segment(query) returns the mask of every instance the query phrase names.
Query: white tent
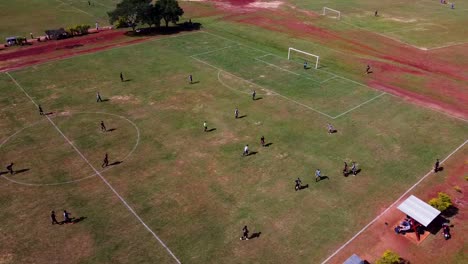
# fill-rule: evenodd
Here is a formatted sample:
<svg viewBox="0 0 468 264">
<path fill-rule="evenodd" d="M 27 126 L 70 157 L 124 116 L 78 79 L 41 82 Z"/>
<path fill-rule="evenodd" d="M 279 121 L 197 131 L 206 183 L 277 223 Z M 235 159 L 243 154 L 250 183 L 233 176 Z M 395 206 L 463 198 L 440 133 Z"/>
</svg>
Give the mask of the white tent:
<svg viewBox="0 0 468 264">
<path fill-rule="evenodd" d="M 397 207 L 399 210 L 408 215 L 424 226 L 427 227 L 441 212 L 418 198 L 412 195 L 408 198 Z"/>
</svg>

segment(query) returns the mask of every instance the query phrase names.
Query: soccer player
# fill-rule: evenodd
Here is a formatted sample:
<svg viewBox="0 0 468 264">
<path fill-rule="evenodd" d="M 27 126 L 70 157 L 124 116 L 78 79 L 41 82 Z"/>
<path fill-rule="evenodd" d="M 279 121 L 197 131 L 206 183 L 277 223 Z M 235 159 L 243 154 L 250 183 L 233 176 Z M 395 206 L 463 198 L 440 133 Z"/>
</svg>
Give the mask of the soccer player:
<svg viewBox="0 0 468 264">
<path fill-rule="evenodd" d="M 255 89 L 252 94 L 252 100 L 255 100 L 256 93 Z"/>
<path fill-rule="evenodd" d="M 356 176 L 357 174 L 357 166 L 355 162 L 352 162 L 351 173 L 352 171 L 353 176 Z"/>
<path fill-rule="evenodd" d="M 348 164 L 345 162 L 344 161 L 343 176 L 345 176 L 345 178 L 348 174 Z"/>
<path fill-rule="evenodd" d="M 104 158 L 102 166 L 103 168 L 108 166 L 109 165 L 108 154 L 106 153 Z"/>
<path fill-rule="evenodd" d="M 327 124 L 328 133 L 331 134 L 335 131 L 333 126 L 331 124 Z"/>
<path fill-rule="evenodd" d="M 61 224 L 57 221 L 56 216 L 54 211 L 51 211 L 51 217 L 50 215 L 51 219 L 52 225 L 57 224 Z"/>
<path fill-rule="evenodd" d="M 295 191 L 297 191 L 301 189 L 301 183 L 302 183 L 300 179 L 301 178 L 297 178 L 295 181 Z"/>
<path fill-rule="evenodd" d="M 378 15 L 378 10 L 376 10 L 374 16 L 377 17 Z"/>
<path fill-rule="evenodd" d="M 97 92 L 96 96 L 97 102 L 102 102 L 102 99 L 99 92 Z"/>
<path fill-rule="evenodd" d="M 304 69 L 307 69 L 308 67 L 308 62 L 306 61 L 304 61 L 304 66 L 303 64 Z"/>
<path fill-rule="evenodd" d="M 237 107 L 235 110 L 235 118 L 237 119 L 239 116 L 239 111 Z"/>
<path fill-rule="evenodd" d="M 38 105 L 38 108 L 40 115 L 44 115 L 43 109 L 42 109 L 41 105 Z"/>
<path fill-rule="evenodd" d="M 317 169 L 315 173 L 316 181 L 316 182 L 321 180 L 321 173 L 320 169 Z"/>
<path fill-rule="evenodd" d="M 434 172 L 438 172 L 440 168 L 439 166 L 440 164 L 439 159 L 437 159 L 435 164 L 434 165 Z"/>
<path fill-rule="evenodd" d="M 454 9 L 454 3 L 452 1 L 451 5 L 451 9 Z"/>
<path fill-rule="evenodd" d="M 261 142 L 262 147 L 265 147 L 265 139 L 263 135 L 260 140 Z"/>
<path fill-rule="evenodd" d="M 71 221 L 70 215 L 71 215 L 70 213 L 65 210 L 64 211 L 63 213 L 64 221 L 62 222 L 66 223 L 70 223 Z"/>
<path fill-rule="evenodd" d="M 121 71 L 120 76 L 121 82 L 125 82 L 124 81 L 123 73 Z"/>
<path fill-rule="evenodd" d="M 193 79 L 192 75 L 189 75 L 189 80 L 191 85 L 193 83 Z"/>
<path fill-rule="evenodd" d="M 207 123 L 205 120 L 203 125 L 204 127 L 204 132 L 207 132 L 208 130 Z"/>
<path fill-rule="evenodd" d="M 239 239 L 242 240 L 249 240 L 248 236 L 249 232 L 248 228 L 246 227 L 248 226 L 244 226 L 244 228 L 242 230 L 243 234 L 241 238 Z"/>
<path fill-rule="evenodd" d="M 372 73 L 370 65 L 367 65 L 366 72 L 366 74 L 368 74 Z"/>
<path fill-rule="evenodd" d="M 12 168 L 14 164 L 15 163 L 10 163 L 6 168 L 10 174 L 14 174 L 15 173 L 13 169 Z"/>
<path fill-rule="evenodd" d="M 101 131 L 106 132 L 107 132 L 106 126 L 105 125 L 103 121 L 102 120 L 100 124 L 101 128 Z"/>
<path fill-rule="evenodd" d="M 243 156 L 248 156 L 249 154 L 249 149 L 248 145 L 245 145 L 243 153 Z"/>
</svg>

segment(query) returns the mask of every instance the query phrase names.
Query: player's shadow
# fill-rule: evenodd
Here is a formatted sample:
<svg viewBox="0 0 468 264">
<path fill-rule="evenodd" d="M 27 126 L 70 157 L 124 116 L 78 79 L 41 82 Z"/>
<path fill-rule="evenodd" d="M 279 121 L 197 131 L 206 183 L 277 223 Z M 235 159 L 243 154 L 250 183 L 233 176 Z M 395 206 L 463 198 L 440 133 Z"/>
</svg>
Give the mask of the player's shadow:
<svg viewBox="0 0 468 264">
<path fill-rule="evenodd" d="M 55 113 L 53 112 L 46 112 L 48 113 L 44 113 L 44 115 L 49 116 L 49 115 L 53 115 Z"/>
<path fill-rule="evenodd" d="M 211 132 L 217 130 L 216 128 L 212 128 L 208 130 L 207 131 L 207 132 Z"/>
<path fill-rule="evenodd" d="M 124 79 L 123 82 L 128 82 L 132 81 L 132 79 Z"/>
<path fill-rule="evenodd" d="M 111 132 L 117 130 L 116 128 L 110 128 L 112 129 L 107 129 L 106 132 Z"/>
<path fill-rule="evenodd" d="M 332 134 L 339 132 L 336 130 L 338 129 L 332 129 L 334 130 L 330 130 L 329 133 Z"/>
<path fill-rule="evenodd" d="M 247 115 L 241 115 L 243 116 L 239 116 L 238 119 L 241 119 L 247 117 Z"/>
<path fill-rule="evenodd" d="M 440 167 L 436 170 L 435 171 L 435 172 L 439 172 L 444 170 L 444 167 Z"/>
<path fill-rule="evenodd" d="M 106 98 L 101 100 L 103 102 L 107 102 L 111 100 Z"/>
<path fill-rule="evenodd" d="M 361 171 L 361 169 L 357 169 L 354 175 L 358 175 Z M 349 173 L 352 174 L 352 172 Z"/>
<path fill-rule="evenodd" d="M 258 238 L 260 237 L 261 233 L 262 232 L 256 232 L 252 234 L 249 238 L 249 239 Z"/>
<path fill-rule="evenodd" d="M 115 166 L 120 164 L 124 161 L 116 161 L 114 162 L 109 164 L 108 166 Z"/>
<path fill-rule="evenodd" d="M 0 175 L 6 174 L 10 173 L 7 171 L 0 171 Z"/>
<path fill-rule="evenodd" d="M 327 176 L 321 176 L 316 178 L 316 182 L 319 182 L 326 179 L 329 180 L 329 177 Z"/>
<path fill-rule="evenodd" d="M 14 171 L 14 174 L 18 174 L 29 171 L 31 169 L 27 168 L 26 169 L 22 169 Z"/>
<path fill-rule="evenodd" d="M 254 100 L 254 101 L 263 99 L 263 97 L 256 97 Z"/>
<path fill-rule="evenodd" d="M 71 221 L 71 222 L 75 224 L 76 223 L 78 223 L 83 221 L 88 218 L 84 216 L 82 216 L 80 217 L 75 219 L 74 217 Z"/>
<path fill-rule="evenodd" d="M 200 83 L 200 81 L 193 81 L 189 84 L 196 84 Z"/>
<path fill-rule="evenodd" d="M 249 152 L 249 154 L 247 156 L 255 155 L 259 152 L 253 151 L 251 152 Z"/>
<path fill-rule="evenodd" d="M 309 184 L 305 184 L 307 185 L 303 185 L 299 186 L 299 190 L 301 190 L 309 188 Z"/>
<path fill-rule="evenodd" d="M 266 144 L 263 146 L 268 147 L 270 146 L 274 143 L 271 142 Z"/>
</svg>

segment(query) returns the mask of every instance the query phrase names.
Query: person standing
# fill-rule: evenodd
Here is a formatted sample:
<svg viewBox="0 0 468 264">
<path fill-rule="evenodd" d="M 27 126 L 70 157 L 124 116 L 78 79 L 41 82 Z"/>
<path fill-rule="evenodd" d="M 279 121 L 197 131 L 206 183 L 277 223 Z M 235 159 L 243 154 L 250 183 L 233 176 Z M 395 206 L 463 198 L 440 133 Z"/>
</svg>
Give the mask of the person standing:
<svg viewBox="0 0 468 264">
<path fill-rule="evenodd" d="M 63 213 L 64 221 L 62 222 L 66 223 L 70 223 L 71 221 L 70 215 L 71 215 L 70 213 L 65 210 L 64 211 Z"/>
<path fill-rule="evenodd" d="M 248 156 L 249 154 L 249 149 L 248 145 L 245 145 L 243 153 L 243 156 Z"/>
<path fill-rule="evenodd" d="M 368 74 L 372 73 L 370 65 L 367 65 L 366 70 L 366 74 Z"/>
<path fill-rule="evenodd" d="M 345 176 L 348 176 L 348 164 L 345 162 L 344 162 L 343 175 L 343 176 L 347 177 Z"/>
<path fill-rule="evenodd" d="M 96 97 L 97 102 L 102 102 L 102 99 L 99 92 L 97 92 Z"/>
<path fill-rule="evenodd" d="M 378 10 L 376 10 L 374 14 L 375 17 L 379 16 L 378 15 Z"/>
<path fill-rule="evenodd" d="M 42 109 L 41 105 L 38 105 L 38 108 L 40 115 L 44 115 L 43 109 Z"/>
<path fill-rule="evenodd" d="M 301 189 L 301 183 L 302 183 L 300 179 L 301 178 L 297 178 L 295 181 L 295 191 L 297 191 Z"/>
<path fill-rule="evenodd" d="M 321 179 L 321 173 L 320 169 L 317 169 L 315 173 L 315 178 L 316 182 L 320 181 Z"/>
<path fill-rule="evenodd" d="M 204 127 L 204 132 L 207 132 L 208 130 L 207 123 L 205 120 L 203 125 Z"/>
<path fill-rule="evenodd" d="M 99 25 L 97 21 L 95 23 L 95 27 L 96 31 L 99 31 Z"/>
<path fill-rule="evenodd" d="M 304 61 L 303 68 L 306 69 L 308 68 L 308 62 L 306 61 Z"/>
<path fill-rule="evenodd" d="M 249 232 L 248 228 L 246 227 L 248 226 L 244 226 L 244 228 L 242 230 L 243 234 L 241 238 L 239 239 L 242 240 L 249 240 L 248 236 Z"/>
<path fill-rule="evenodd" d="M 122 72 L 120 72 L 120 76 L 121 82 L 124 82 L 124 77 Z"/>
<path fill-rule="evenodd" d="M 434 172 L 437 173 L 438 172 L 440 168 L 440 164 L 439 159 L 437 159 L 435 164 L 434 165 Z"/>
<path fill-rule="evenodd" d="M 51 217 L 50 215 L 51 219 L 52 225 L 57 224 L 61 224 L 57 221 L 56 216 L 54 211 L 51 211 Z"/>
<path fill-rule="evenodd" d="M 239 111 L 237 107 L 235 110 L 235 118 L 237 119 L 239 116 Z"/>
<path fill-rule="evenodd" d="M 6 168 L 11 175 L 13 175 L 15 173 L 13 169 L 12 170 L 14 163 L 10 163 Z"/>
<path fill-rule="evenodd" d="M 331 124 L 327 124 L 328 133 L 331 134 L 335 131 L 333 126 Z"/>
<path fill-rule="evenodd" d="M 189 81 L 191 85 L 193 82 L 193 76 L 191 75 L 189 75 Z"/>
<path fill-rule="evenodd" d="M 260 140 L 261 142 L 262 147 L 265 147 L 265 139 L 263 135 Z"/>
<path fill-rule="evenodd" d="M 357 175 L 357 166 L 355 162 L 352 162 L 352 166 L 351 171 L 354 177 L 355 176 Z"/>
<path fill-rule="evenodd" d="M 103 132 L 107 132 L 106 126 L 105 125 L 103 121 L 102 120 L 100 124 L 101 128 L 102 133 Z"/>
<path fill-rule="evenodd" d="M 106 152 L 105 155 L 102 166 L 104 168 L 108 166 L 109 166 L 108 154 Z"/>
<path fill-rule="evenodd" d="M 255 100 L 256 95 L 256 91 L 254 90 L 253 89 L 252 96 L 252 100 Z"/>
</svg>

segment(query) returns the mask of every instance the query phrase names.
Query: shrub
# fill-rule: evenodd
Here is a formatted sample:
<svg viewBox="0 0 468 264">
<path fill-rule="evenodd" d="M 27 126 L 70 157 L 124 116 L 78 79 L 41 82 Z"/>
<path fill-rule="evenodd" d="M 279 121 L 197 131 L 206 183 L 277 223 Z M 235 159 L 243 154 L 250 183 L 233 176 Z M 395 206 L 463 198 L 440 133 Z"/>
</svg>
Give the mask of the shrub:
<svg viewBox="0 0 468 264">
<path fill-rule="evenodd" d="M 130 26 L 127 21 L 124 17 L 119 17 L 117 21 L 116 22 L 116 28 L 125 28 L 130 27 Z"/>
<path fill-rule="evenodd" d="M 450 197 L 446 194 L 441 192 L 439 192 L 437 198 L 434 198 L 429 201 L 429 204 L 435 208 L 442 212 L 452 206 L 452 202 Z"/>
<path fill-rule="evenodd" d="M 381 258 L 376 261 L 376 264 L 398 264 L 402 262 L 402 260 L 399 255 L 394 252 L 390 250 L 386 250 Z"/>
</svg>

